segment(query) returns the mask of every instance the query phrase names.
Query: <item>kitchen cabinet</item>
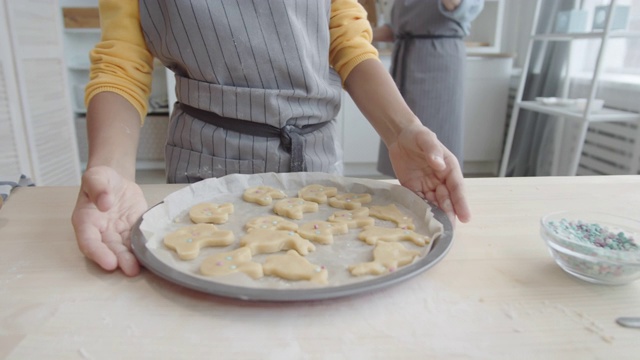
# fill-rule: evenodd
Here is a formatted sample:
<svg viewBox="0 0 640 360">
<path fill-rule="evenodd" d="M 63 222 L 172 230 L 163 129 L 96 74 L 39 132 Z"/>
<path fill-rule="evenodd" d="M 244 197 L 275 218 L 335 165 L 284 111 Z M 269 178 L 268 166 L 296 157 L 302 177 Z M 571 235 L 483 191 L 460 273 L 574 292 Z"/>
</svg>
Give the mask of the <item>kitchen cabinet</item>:
<svg viewBox="0 0 640 360">
<path fill-rule="evenodd" d="M 68 80 L 64 68 L 65 63 L 62 52 L 61 19 L 57 0 L 6 0 L 0 6 L 0 129 L 0 152 L 2 156 L 0 162 L 0 180 L 17 181 L 21 174 L 27 175 L 38 185 L 77 185 L 80 180 L 80 166 L 75 132 L 67 89 Z"/>
<path fill-rule="evenodd" d="M 509 95 L 509 83 L 512 71 L 513 57 L 507 54 L 496 54 L 470 53 L 467 58 L 465 79 L 463 116 L 464 122 L 464 149 L 463 162 L 465 174 L 490 175 L 497 175 L 499 164 L 501 158 L 504 135 L 507 119 L 507 110 Z"/>
</svg>

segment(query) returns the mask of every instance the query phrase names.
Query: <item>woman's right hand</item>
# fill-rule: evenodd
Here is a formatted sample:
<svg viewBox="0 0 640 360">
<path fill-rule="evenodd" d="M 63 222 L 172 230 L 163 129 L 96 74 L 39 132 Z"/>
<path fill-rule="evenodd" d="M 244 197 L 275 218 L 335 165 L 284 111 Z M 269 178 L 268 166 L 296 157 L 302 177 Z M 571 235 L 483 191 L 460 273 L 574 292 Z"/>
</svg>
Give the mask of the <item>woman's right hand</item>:
<svg viewBox="0 0 640 360">
<path fill-rule="evenodd" d="M 87 169 L 83 175 L 79 194 L 72 216 L 72 222 L 79 248 L 84 255 L 96 263 L 105 270 L 112 271 L 119 268 L 128 276 L 136 276 L 140 270 L 139 263 L 131 251 L 130 242 L 130 229 L 148 207 L 141 188 L 134 182 L 125 178 L 112 168 L 105 166 L 98 166 Z"/>
<path fill-rule="evenodd" d="M 449 11 L 454 11 L 460 4 L 461 0 L 442 0 L 442 3 L 445 8 Z"/>
</svg>

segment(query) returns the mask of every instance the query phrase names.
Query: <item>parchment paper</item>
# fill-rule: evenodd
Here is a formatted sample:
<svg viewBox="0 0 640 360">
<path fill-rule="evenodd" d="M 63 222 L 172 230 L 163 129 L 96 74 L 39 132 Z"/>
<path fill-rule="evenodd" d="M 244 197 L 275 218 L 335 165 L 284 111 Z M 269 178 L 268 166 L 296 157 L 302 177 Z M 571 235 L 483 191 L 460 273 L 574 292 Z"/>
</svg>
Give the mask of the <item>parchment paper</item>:
<svg viewBox="0 0 640 360">
<path fill-rule="evenodd" d="M 228 252 L 239 247 L 239 240 L 245 233 L 244 226 L 252 217 L 274 215 L 272 205 L 262 206 L 244 201 L 241 196 L 246 188 L 263 185 L 283 190 L 290 197 L 297 197 L 297 191 L 307 185 L 314 184 L 336 187 L 339 193 L 370 193 L 374 201 L 363 206 L 396 204 L 398 209 L 413 219 L 417 232 L 432 237 L 432 242 L 423 248 L 406 241 L 401 242 L 406 248 L 419 250 L 422 258 L 428 253 L 433 242 L 442 232 L 442 224 L 434 219 L 428 203 L 404 187 L 381 181 L 341 177 L 322 173 L 298 173 L 282 174 L 268 173 L 250 175 L 234 174 L 219 178 L 200 181 L 167 196 L 162 203 L 154 207 L 144 214 L 140 229 L 147 242 L 146 246 L 154 256 L 171 267 L 192 276 L 214 282 L 254 288 L 304 288 L 322 286 L 338 286 L 371 279 L 372 276 L 353 277 L 346 268 L 351 264 L 373 261 L 373 247 L 357 239 L 358 229 L 350 229 L 349 234 L 334 236 L 334 244 L 326 245 L 314 243 L 317 249 L 305 257 L 312 263 L 325 266 L 329 273 L 329 285 L 320 285 L 305 281 L 289 281 L 269 276 L 255 280 L 241 273 L 210 278 L 199 274 L 199 266 L 205 258 L 219 252 Z M 188 214 L 190 207 L 202 202 L 212 202 L 218 204 L 229 202 L 234 203 L 234 211 L 226 224 L 216 225 L 220 230 L 233 230 L 236 240 L 231 246 L 215 248 L 203 248 L 196 259 L 185 261 L 178 258 L 175 252 L 165 247 L 162 241 L 165 235 L 180 228 L 191 224 Z M 300 224 L 314 220 L 325 220 L 333 213 L 340 210 L 321 203 L 317 213 L 305 213 L 302 220 L 290 220 Z M 375 219 L 377 226 L 395 227 L 395 223 Z M 253 261 L 263 263 L 268 254 L 253 256 Z"/>
</svg>

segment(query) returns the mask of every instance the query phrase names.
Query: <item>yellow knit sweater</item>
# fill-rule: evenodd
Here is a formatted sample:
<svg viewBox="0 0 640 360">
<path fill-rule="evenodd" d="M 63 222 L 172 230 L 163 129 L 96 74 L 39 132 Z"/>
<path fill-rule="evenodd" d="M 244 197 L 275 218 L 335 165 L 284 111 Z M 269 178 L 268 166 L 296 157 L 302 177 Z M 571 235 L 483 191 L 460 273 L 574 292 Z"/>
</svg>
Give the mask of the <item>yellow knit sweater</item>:
<svg viewBox="0 0 640 360">
<path fill-rule="evenodd" d="M 99 7 L 102 37 L 100 41 L 90 53 L 91 66 L 90 79 L 85 91 L 85 101 L 87 105 L 93 96 L 104 91 L 114 92 L 126 98 L 138 111 L 143 120 L 147 112 L 148 100 L 151 89 L 153 58 L 146 45 L 141 28 L 139 14 L 139 2 L 132 0 L 99 0 Z M 338 73 L 344 82 L 353 68 L 364 59 L 378 58 L 378 52 L 371 44 L 372 32 L 365 11 L 356 0 L 332 0 L 329 29 L 331 42 L 328 56 L 330 64 Z"/>
</svg>

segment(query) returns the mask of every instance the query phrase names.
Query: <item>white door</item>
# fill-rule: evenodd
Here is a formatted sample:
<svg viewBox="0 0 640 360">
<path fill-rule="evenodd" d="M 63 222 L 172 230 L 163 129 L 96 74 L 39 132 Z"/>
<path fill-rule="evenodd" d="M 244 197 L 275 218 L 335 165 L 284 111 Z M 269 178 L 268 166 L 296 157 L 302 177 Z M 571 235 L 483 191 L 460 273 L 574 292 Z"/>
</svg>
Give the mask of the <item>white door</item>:
<svg viewBox="0 0 640 360">
<path fill-rule="evenodd" d="M 28 174 L 37 185 L 78 185 L 80 178 L 80 164 L 74 125 L 63 57 L 62 22 L 58 0 L 7 0 L 2 2 L 1 17 L 3 34 L 0 38 L 3 44 L 0 48 L 3 53 L 0 59 L 11 58 L 13 65 L 3 65 L 5 74 L 12 71 L 14 79 L 4 79 L 6 83 L 16 83 L 5 87 L 11 94 L 4 94 L 10 104 L 11 125 L 16 125 L 15 116 L 21 116 L 21 129 L 12 126 L 14 133 L 23 132 L 26 144 L 21 145 L 21 137 L 17 137 L 18 162 L 21 163 L 28 158 L 31 170 Z M 20 166 L 22 171 L 26 170 L 25 166 Z M 20 111 L 15 110 L 16 104 Z M 7 71 L 6 66 L 12 66 Z"/>
<path fill-rule="evenodd" d="M 32 174 L 29 158 L 26 139 L 22 121 L 17 85 L 14 72 L 14 67 L 10 42 L 8 25 L 6 19 L 4 6 L 0 6 L 0 130 L 0 155 L 0 181 L 17 181 L 21 174 Z"/>
</svg>

